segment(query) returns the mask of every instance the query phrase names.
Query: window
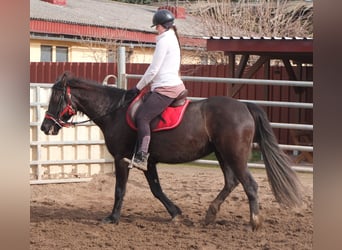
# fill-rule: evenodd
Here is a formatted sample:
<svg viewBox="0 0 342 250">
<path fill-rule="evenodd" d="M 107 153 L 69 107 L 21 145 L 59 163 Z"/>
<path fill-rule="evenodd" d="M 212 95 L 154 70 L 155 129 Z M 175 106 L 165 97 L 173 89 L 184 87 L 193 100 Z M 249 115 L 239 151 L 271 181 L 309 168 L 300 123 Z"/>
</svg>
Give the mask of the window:
<svg viewBox="0 0 342 250">
<path fill-rule="evenodd" d="M 41 57 L 40 61 L 43 62 L 51 62 L 52 60 L 52 46 L 42 45 L 41 46 Z"/>
<path fill-rule="evenodd" d="M 63 47 L 57 46 L 56 49 L 56 62 L 68 62 L 68 47 Z"/>
<path fill-rule="evenodd" d="M 112 50 L 108 50 L 107 55 L 109 64 L 110 63 L 115 62 L 116 58 L 115 60 L 115 52 Z"/>
</svg>

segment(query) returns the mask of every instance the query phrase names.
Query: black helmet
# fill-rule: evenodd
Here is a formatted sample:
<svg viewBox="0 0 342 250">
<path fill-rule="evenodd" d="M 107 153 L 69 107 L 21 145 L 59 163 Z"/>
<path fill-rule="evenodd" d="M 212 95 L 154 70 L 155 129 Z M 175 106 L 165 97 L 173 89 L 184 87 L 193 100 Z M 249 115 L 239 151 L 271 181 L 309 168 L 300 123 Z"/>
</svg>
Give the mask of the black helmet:
<svg viewBox="0 0 342 250">
<path fill-rule="evenodd" d="M 150 27 L 153 27 L 159 24 L 160 25 L 162 25 L 169 22 L 173 23 L 174 19 L 175 19 L 172 13 L 169 11 L 165 9 L 160 9 L 154 14 L 152 22 L 153 22 L 153 25 Z"/>
</svg>

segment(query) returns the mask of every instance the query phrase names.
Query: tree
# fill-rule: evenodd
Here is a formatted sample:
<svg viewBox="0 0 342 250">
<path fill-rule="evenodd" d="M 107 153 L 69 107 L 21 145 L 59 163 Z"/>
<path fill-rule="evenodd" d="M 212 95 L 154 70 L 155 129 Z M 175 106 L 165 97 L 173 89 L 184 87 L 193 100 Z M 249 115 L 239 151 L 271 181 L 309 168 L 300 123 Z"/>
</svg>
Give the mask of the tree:
<svg viewBox="0 0 342 250">
<path fill-rule="evenodd" d="M 192 14 L 201 18 L 210 35 L 215 36 L 280 36 L 278 37 L 290 36 L 313 37 L 313 12 L 312 3 L 300 1 L 276 0 L 277 1 L 260 0 L 256 1 L 250 0 L 240 0 L 236 1 L 228 0 L 207 0 L 189 4 L 189 9 Z"/>
</svg>

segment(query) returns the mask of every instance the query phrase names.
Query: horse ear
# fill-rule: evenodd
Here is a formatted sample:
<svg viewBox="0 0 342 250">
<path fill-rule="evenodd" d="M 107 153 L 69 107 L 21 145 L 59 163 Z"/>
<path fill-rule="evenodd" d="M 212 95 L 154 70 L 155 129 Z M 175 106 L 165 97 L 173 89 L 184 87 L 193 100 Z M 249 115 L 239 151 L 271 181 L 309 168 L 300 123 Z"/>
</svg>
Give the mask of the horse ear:
<svg viewBox="0 0 342 250">
<path fill-rule="evenodd" d="M 64 72 L 60 79 L 60 83 L 61 81 L 63 85 L 66 86 L 67 80 L 69 78 L 70 78 L 71 73 L 67 71 L 65 72 Z"/>
</svg>

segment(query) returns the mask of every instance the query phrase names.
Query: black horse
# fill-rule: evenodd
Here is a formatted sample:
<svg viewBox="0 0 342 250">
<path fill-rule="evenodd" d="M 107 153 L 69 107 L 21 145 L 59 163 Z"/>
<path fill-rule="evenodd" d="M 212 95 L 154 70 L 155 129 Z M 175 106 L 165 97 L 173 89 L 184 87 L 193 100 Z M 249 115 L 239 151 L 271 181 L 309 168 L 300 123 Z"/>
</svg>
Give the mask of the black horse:
<svg viewBox="0 0 342 250">
<path fill-rule="evenodd" d="M 205 225 L 214 221 L 222 203 L 237 185 L 241 183 L 248 198 L 250 209 L 250 222 L 254 231 L 262 224 L 262 218 L 260 214 L 257 193 L 258 186 L 247 167 L 247 161 L 249 157 L 253 140 L 259 144 L 266 167 L 269 182 L 276 200 L 287 207 L 300 205 L 302 201 L 301 192 L 301 185 L 295 173 L 289 166 L 286 154 L 280 150 L 272 129 L 264 111 L 255 104 L 243 103 L 228 97 L 217 96 L 198 101 L 192 101 L 188 106 L 182 121 L 179 126 L 173 129 L 152 133 L 151 142 L 149 150 L 148 170 L 144 173 L 154 196 L 162 203 L 173 219 L 182 214 L 181 209 L 168 199 L 162 190 L 157 173 L 156 164 L 160 162 L 173 164 L 193 161 L 214 152 L 217 158 L 224 175 L 224 187 L 210 205 L 206 213 Z M 77 78 L 66 72 L 59 77 L 53 86 L 49 104 L 41 129 L 45 134 L 56 135 L 62 127 L 70 125 L 69 119 L 78 112 L 86 114 L 103 132 L 107 148 L 115 160 L 115 173 L 116 177 L 114 206 L 110 215 L 102 220 L 107 223 L 118 223 L 129 174 L 128 164 L 122 159 L 132 157 L 136 140 L 136 132 L 128 126 L 125 118 L 128 107 L 125 100 L 127 91 L 122 89 L 103 85 Z"/>
</svg>

